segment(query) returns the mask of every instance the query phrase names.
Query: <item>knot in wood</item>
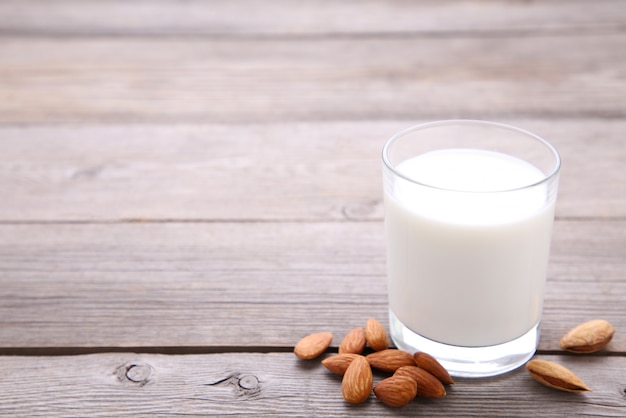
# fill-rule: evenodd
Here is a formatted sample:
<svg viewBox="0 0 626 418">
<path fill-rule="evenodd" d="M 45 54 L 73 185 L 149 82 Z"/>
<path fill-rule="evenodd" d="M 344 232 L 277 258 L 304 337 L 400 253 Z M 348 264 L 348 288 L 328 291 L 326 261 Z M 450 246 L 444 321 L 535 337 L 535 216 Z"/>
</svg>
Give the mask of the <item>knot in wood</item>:
<svg viewBox="0 0 626 418">
<path fill-rule="evenodd" d="M 144 364 L 133 364 L 128 367 L 126 373 L 126 378 L 131 381 L 137 383 L 145 383 L 148 379 L 151 373 L 151 366 Z"/>
<path fill-rule="evenodd" d="M 259 384 L 259 381 L 257 377 L 253 375 L 244 375 L 239 377 L 239 385 L 242 389 L 247 390 L 252 390 L 257 388 Z"/>
<path fill-rule="evenodd" d="M 342 208 L 342 212 L 345 218 L 349 220 L 369 220 L 379 218 L 383 216 L 383 209 L 382 200 L 371 200 L 367 201 L 350 203 Z"/>
<path fill-rule="evenodd" d="M 122 382 L 128 382 L 142 386 L 149 382 L 153 373 L 153 368 L 149 364 L 143 363 L 129 363 L 119 366 L 116 372 L 118 380 Z"/>
<path fill-rule="evenodd" d="M 261 382 L 257 376 L 250 374 L 244 374 L 233 372 L 228 375 L 212 383 L 205 384 L 208 386 L 213 387 L 219 387 L 232 390 L 234 396 L 241 399 L 249 399 L 258 398 L 261 394 L 263 390 Z"/>
</svg>

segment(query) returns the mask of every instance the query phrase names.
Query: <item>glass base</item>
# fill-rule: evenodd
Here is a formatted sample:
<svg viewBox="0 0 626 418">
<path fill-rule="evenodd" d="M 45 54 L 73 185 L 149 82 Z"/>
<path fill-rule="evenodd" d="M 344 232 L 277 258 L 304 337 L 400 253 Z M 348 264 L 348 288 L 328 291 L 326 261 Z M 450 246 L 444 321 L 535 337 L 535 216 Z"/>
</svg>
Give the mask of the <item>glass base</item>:
<svg viewBox="0 0 626 418">
<path fill-rule="evenodd" d="M 389 313 L 391 338 L 398 349 L 412 353 L 419 351 L 425 352 L 435 357 L 452 376 L 459 377 L 485 377 L 499 375 L 515 369 L 523 365 L 534 355 L 539 339 L 539 323 L 524 335 L 512 341 L 497 345 L 480 347 L 462 347 L 445 344 L 430 340 L 415 333 L 406 327 L 390 310 Z"/>
</svg>

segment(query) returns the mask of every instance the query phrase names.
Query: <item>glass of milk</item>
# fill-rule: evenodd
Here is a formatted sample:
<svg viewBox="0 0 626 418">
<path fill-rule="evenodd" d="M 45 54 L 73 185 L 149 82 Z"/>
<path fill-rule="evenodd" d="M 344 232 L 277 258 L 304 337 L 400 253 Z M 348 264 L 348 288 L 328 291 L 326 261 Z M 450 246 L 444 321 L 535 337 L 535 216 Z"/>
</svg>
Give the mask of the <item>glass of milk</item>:
<svg viewBox="0 0 626 418">
<path fill-rule="evenodd" d="M 453 376 L 475 377 L 497 375 L 519 367 L 532 357 L 537 347 L 561 159 L 554 147 L 540 137 L 518 128 L 498 123 L 467 120 L 450 120 L 423 124 L 409 128 L 393 136 L 382 149 L 390 326 L 391 336 L 397 347 L 410 352 L 423 351 L 436 357 Z"/>
</svg>

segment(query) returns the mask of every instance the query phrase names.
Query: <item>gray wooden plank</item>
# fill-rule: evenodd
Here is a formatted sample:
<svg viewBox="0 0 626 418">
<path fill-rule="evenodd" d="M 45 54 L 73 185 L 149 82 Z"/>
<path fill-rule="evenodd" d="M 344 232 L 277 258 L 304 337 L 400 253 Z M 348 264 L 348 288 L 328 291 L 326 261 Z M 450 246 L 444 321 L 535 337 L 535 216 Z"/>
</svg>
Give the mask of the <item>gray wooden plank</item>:
<svg viewBox="0 0 626 418">
<path fill-rule="evenodd" d="M 495 118 L 528 116 L 549 117 L 624 117 L 626 106 L 626 34 L 618 33 L 602 35 L 506 36 L 495 38 L 444 37 L 440 38 L 380 37 L 349 39 L 332 37 L 317 39 L 197 39 L 75 38 L 63 39 L 0 37 L 0 123 L 115 122 L 179 123 L 184 122 L 260 122 L 294 120 L 368 120 L 460 117 Z"/>
<path fill-rule="evenodd" d="M 0 127 L 0 221 L 115 221 L 132 219 L 147 220 L 381 220 L 383 215 L 380 153 L 384 142 L 397 131 L 420 121 L 405 121 L 215 125 L 157 125 Z M 565 120 L 541 119 L 514 119 L 505 121 L 537 133 L 552 142 L 561 154 L 563 162 L 557 208 L 558 218 L 626 218 L 626 171 L 622 168 L 626 157 L 623 137 L 626 121 L 590 119 Z"/>
<path fill-rule="evenodd" d="M 565 365 L 579 375 L 594 391 L 581 394 L 559 392 L 538 384 L 522 368 L 497 378 L 475 379 L 457 379 L 444 398 L 433 400 L 418 399 L 403 408 L 393 409 L 382 405 L 372 394 L 366 403 L 359 405 L 348 404 L 342 400 L 340 378 L 330 373 L 316 359 L 306 362 L 296 359 L 292 353 L 236 353 L 178 356 L 118 353 L 63 357 L 0 357 L 0 368 L 4 377 L 0 381 L 0 414 L 4 416 L 162 416 L 184 415 L 189 416 L 259 415 L 266 416 L 443 416 L 593 416 L 620 417 L 626 414 L 625 382 L 623 372 L 626 367 L 626 357 L 605 357 L 539 356 Z M 387 375 L 375 373 L 375 384 Z"/>
<path fill-rule="evenodd" d="M 524 31 L 533 34 L 537 32 L 572 30 L 606 30 L 623 28 L 626 17 L 620 0 L 595 1 L 592 5 L 582 0 L 540 2 L 446 1 L 431 0 L 416 2 L 394 0 L 382 2 L 370 0 L 362 1 L 350 0 L 341 2 L 321 0 L 259 2 L 254 0 L 222 1 L 188 0 L 182 3 L 174 0 L 144 0 L 129 2 L 121 0 L 96 1 L 74 0 L 37 1 L 33 0 L 6 0 L 0 3 L 0 34 L 6 33 L 58 35 L 289 35 L 400 33 L 417 33 L 436 34 L 460 32 L 499 32 Z"/>
<path fill-rule="evenodd" d="M 5 349 L 13 347 L 221 347 L 291 347 L 305 334 L 318 330 L 335 332 L 339 345 L 340 337 L 372 316 L 386 324 L 387 312 L 383 226 L 381 222 L 264 223 L 151 223 L 0 225 L 0 346 Z M 618 332 L 606 352 L 626 352 L 626 282 L 624 278 L 626 239 L 622 221 L 559 221 L 555 227 L 540 346 L 542 350 L 558 350 L 558 340 L 571 327 L 589 319 L 603 318 L 614 324 Z"/>
</svg>

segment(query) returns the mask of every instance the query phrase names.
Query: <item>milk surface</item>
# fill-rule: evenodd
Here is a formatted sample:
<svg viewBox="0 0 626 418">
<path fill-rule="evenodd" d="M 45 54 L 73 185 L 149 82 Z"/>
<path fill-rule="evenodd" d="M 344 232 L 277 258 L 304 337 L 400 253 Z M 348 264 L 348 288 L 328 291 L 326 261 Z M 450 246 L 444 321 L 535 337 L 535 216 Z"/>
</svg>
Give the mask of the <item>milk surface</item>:
<svg viewBox="0 0 626 418">
<path fill-rule="evenodd" d="M 545 184 L 526 187 L 540 182 L 546 176 L 535 167 L 519 159 L 491 151 L 460 149 L 449 149 L 426 153 L 400 163 L 396 170 L 414 182 L 396 176 L 393 186 L 385 192 L 385 219 L 387 239 L 389 307 L 404 325 L 419 335 L 438 342 L 461 346 L 488 346 L 510 341 L 525 334 L 540 321 L 555 203 L 548 203 Z"/>
</svg>

